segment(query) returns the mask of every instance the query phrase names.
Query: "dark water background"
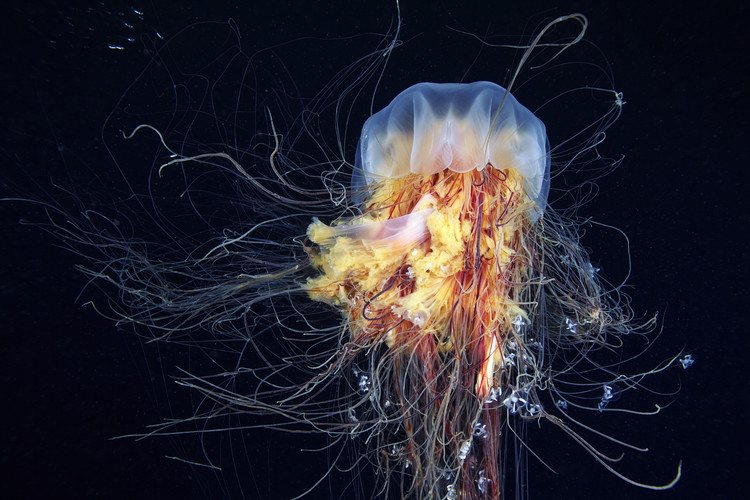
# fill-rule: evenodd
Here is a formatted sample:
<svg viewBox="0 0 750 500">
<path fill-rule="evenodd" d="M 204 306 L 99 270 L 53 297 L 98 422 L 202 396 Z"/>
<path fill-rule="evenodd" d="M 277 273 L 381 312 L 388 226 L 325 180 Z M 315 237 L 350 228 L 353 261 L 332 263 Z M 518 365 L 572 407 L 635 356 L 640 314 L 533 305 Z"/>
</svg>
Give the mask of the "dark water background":
<svg viewBox="0 0 750 500">
<path fill-rule="evenodd" d="M 681 3 L 633 7 L 631 2 L 566 2 L 561 7 L 525 6 L 526 2 L 489 2 L 458 8 L 445 1 L 402 6 L 404 45 L 389 67 L 383 92 L 390 95 L 420 80 L 457 81 L 462 69 L 440 66 L 439 50 L 464 52 L 471 58 L 477 45 L 423 47 L 420 33 L 440 33 L 447 25 L 477 32 L 527 34 L 543 19 L 578 11 L 589 17 L 588 39 L 603 51 L 626 101 L 622 116 L 608 133 L 607 151 L 627 156 L 618 172 L 599 181 L 600 195 L 583 209 L 586 214 L 623 229 L 631 240 L 632 257 L 631 291 L 636 311 L 662 311 L 664 330 L 653 359 L 687 348 L 698 362 L 688 371 L 670 377 L 667 386 L 683 385 L 670 407 L 657 417 L 617 419 L 604 427 L 651 450 L 628 468 L 634 477 L 655 483 L 667 479 L 683 459 L 683 479 L 672 491 L 656 493 L 635 489 L 611 476 L 571 442 L 553 437 L 536 445 L 552 456 L 557 476 L 534 464 L 531 475 L 530 498 L 742 498 L 747 488 L 748 334 L 748 212 L 746 205 L 750 159 L 748 148 L 747 30 L 750 7 L 747 2 L 713 2 L 694 10 Z M 164 456 L 178 454 L 180 444 L 167 439 L 108 440 L 114 436 L 137 432 L 168 414 L 159 391 L 177 395 L 177 389 L 163 379 L 157 358 L 163 360 L 168 372 L 180 362 L 180 352 L 141 343 L 75 301 L 85 279 L 72 269 L 77 260 L 36 229 L 16 224 L 19 218 L 39 218 L 40 210 L 25 204 L 2 205 L 0 289 L 0 369 L 3 391 L 0 413 L 0 496 L 4 498 L 219 498 L 230 495 L 208 471 L 195 471 Z M 197 21 L 234 19 L 251 47 L 269 46 L 303 36 L 327 37 L 386 30 L 395 10 L 388 2 L 335 2 L 322 5 L 284 3 L 177 2 L 148 4 L 92 1 L 90 9 L 69 7 L 65 2 L 15 2 L 3 11 L 0 34 L 0 169 L 17 171 L 19 165 L 41 184 L 85 166 L 108 165 L 99 139 L 100 125 L 129 84 L 149 61 L 142 45 Z M 243 439 L 254 470 L 246 498 L 290 498 L 325 470 L 326 454 L 298 453 L 300 448 L 321 443 L 267 432 L 248 432 Z M 607 235 L 586 241 L 606 274 L 621 275 L 622 239 Z M 363 53 L 355 42 L 340 44 L 342 62 Z M 325 67 L 304 84 L 326 81 Z M 566 125 L 562 114 L 548 129 Z M 341 490 L 345 474 L 330 488 Z M 311 498 L 326 498 L 326 486 Z"/>
</svg>

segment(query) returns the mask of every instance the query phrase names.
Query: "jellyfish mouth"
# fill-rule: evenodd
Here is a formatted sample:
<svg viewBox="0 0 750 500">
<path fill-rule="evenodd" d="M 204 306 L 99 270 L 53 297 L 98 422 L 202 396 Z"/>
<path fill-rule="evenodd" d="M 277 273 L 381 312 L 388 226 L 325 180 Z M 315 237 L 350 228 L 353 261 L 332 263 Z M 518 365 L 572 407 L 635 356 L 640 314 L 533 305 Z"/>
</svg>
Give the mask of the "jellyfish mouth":
<svg viewBox="0 0 750 500">
<path fill-rule="evenodd" d="M 513 168 L 499 169 L 489 163 L 482 171 L 457 172 L 447 169 L 427 175 L 412 174 L 399 178 L 387 178 L 372 186 L 361 217 L 337 221 L 330 225 L 315 220 L 308 228 L 310 262 L 319 275 L 308 280 L 305 287 L 311 299 L 330 303 L 341 311 L 347 325 L 336 366 L 344 366 L 359 353 L 379 352 L 372 377 L 379 383 L 377 394 L 388 403 L 372 403 L 384 408 L 382 418 L 399 423 L 397 443 L 405 443 L 402 462 L 414 465 L 414 481 L 427 480 L 417 472 L 429 464 L 446 463 L 454 473 L 463 468 L 468 477 L 479 462 L 488 464 L 485 483 L 497 488 L 499 472 L 488 472 L 497 459 L 496 441 L 467 450 L 465 436 L 472 436 L 482 413 L 496 425 L 504 420 L 506 411 L 516 411 L 524 402 L 505 402 L 501 399 L 513 396 L 518 372 L 516 365 L 523 341 L 516 326 L 529 306 L 530 271 L 533 261 L 533 202 L 524 193 L 524 177 Z"/>
<path fill-rule="evenodd" d="M 523 178 L 512 169 L 500 170 L 489 164 L 483 171 L 455 172 L 447 169 L 430 175 L 412 175 L 397 179 L 386 179 L 374 186 L 363 216 L 327 225 L 315 220 L 308 229 L 311 262 L 320 274 L 308 280 L 306 287 L 312 299 L 331 303 L 341 309 L 349 326 L 350 342 L 356 345 L 383 343 L 394 352 L 417 357 L 428 372 L 449 357 L 457 361 L 465 383 L 471 381 L 470 387 L 478 400 L 487 399 L 491 388 L 500 385 L 507 351 L 504 347 L 513 334 L 512 319 L 525 314 L 517 286 L 527 282 L 528 255 L 523 228 L 529 224 L 529 209 L 534 203 L 524 197 Z"/>
</svg>

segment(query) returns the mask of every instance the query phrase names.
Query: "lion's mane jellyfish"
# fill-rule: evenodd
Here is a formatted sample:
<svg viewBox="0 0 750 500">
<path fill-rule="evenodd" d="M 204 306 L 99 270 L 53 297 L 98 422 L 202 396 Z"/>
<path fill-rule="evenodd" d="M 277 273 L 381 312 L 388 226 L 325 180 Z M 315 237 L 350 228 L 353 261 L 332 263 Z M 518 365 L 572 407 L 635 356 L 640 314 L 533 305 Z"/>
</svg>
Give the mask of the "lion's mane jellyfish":
<svg viewBox="0 0 750 500">
<path fill-rule="evenodd" d="M 353 165 L 347 136 L 338 135 L 338 148 L 327 147 L 312 117 L 324 116 L 333 96 L 356 95 L 369 79 L 378 80 L 399 35 L 339 74 L 298 117 L 270 107 L 261 86 L 227 94 L 232 65 L 253 69 L 256 83 L 263 75 L 263 52 L 244 58 L 232 51 L 210 87 L 209 110 L 174 105 L 161 123 L 120 126 L 119 121 L 132 122 L 136 108 L 124 105 L 104 125 L 117 131 L 117 146 L 107 143 L 110 152 L 124 148 L 122 138 L 140 140 L 154 132 L 171 158 L 150 174 L 147 195 L 134 194 L 112 208 L 85 209 L 77 216 L 50 203 L 51 231 L 88 260 L 81 268 L 94 281 L 112 289 L 109 315 L 158 341 L 176 343 L 208 362 L 190 362 L 176 379 L 200 395 L 191 415 L 166 420 L 150 434 L 214 435 L 221 431 L 269 426 L 294 432 L 324 433 L 334 446 L 355 446 L 354 466 L 338 454 L 328 472 L 372 464 L 380 485 L 365 496 L 460 499 L 524 496 L 528 454 L 547 464 L 528 443 L 530 424 L 555 426 L 608 470 L 628 483 L 651 489 L 670 488 L 680 476 L 660 487 L 631 480 L 616 469 L 620 456 L 608 456 L 588 442 L 591 435 L 630 450 L 646 451 L 593 429 L 577 415 L 609 412 L 622 392 L 643 386 L 645 377 L 679 364 L 676 357 L 627 375 L 622 365 L 639 354 L 623 351 L 628 333 L 642 339 L 657 326 L 654 318 L 638 319 L 621 287 L 603 282 L 581 243 L 577 218 L 547 205 L 557 174 L 596 151 L 606 129 L 620 113 L 622 97 L 610 87 L 583 86 L 584 92 L 606 95 L 608 110 L 574 135 L 551 149 L 544 123 L 511 94 L 516 75 L 549 27 L 571 19 L 580 25 L 580 34 L 548 45 L 542 68 L 581 39 L 587 23 L 582 15 L 571 15 L 552 21 L 525 49 L 507 89 L 493 83 L 419 83 L 403 91 L 362 125 Z M 213 67 L 213 58 L 166 74 L 166 88 L 173 89 L 174 74 L 192 75 Z M 216 126 L 218 139 L 194 138 Z M 226 111 L 220 108 L 225 95 L 237 95 Z M 234 146 L 215 147 L 228 137 L 235 137 Z M 170 60 L 166 57 L 154 66 L 154 75 Z M 132 85 L 129 93 L 158 86 Z M 149 107 L 141 116 L 161 117 Z M 338 121 L 344 96 L 335 105 Z M 181 226 L 188 217 L 196 224 L 188 228 Z"/>
<path fill-rule="evenodd" d="M 400 430 L 379 443 L 392 467 L 408 470 L 411 483 L 405 490 L 422 498 L 460 491 L 462 499 L 477 496 L 499 497 L 502 482 L 500 438 L 508 413 L 536 419 L 544 412 L 534 389 L 544 376 L 539 341 L 528 325 L 536 323 L 545 284 L 541 222 L 549 186 L 549 150 L 544 124 L 503 88 L 487 81 L 468 84 L 417 84 L 398 95 L 389 106 L 372 116 L 364 125 L 357 152 L 353 192 L 360 196 L 363 216 L 326 225 L 316 220 L 308 229 L 312 265 L 322 272 L 306 284 L 312 299 L 330 302 L 343 310 L 350 334 L 345 357 L 365 352 L 372 370 L 366 375 L 378 389 L 372 399 L 383 421 L 399 422 Z M 579 319 L 597 327 L 581 331 L 581 342 L 606 321 L 597 297 L 589 297 L 578 306 Z M 443 482 L 443 491 L 433 491 Z"/>
</svg>

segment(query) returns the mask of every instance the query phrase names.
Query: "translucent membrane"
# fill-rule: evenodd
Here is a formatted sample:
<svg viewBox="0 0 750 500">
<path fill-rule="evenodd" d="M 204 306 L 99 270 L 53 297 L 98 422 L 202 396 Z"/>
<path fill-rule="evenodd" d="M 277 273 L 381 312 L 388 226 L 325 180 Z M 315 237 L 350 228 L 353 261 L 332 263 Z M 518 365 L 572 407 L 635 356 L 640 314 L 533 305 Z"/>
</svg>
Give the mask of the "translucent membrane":
<svg viewBox="0 0 750 500">
<path fill-rule="evenodd" d="M 403 91 L 387 107 L 370 117 L 364 125 L 357 149 L 356 160 L 357 174 L 353 179 L 353 191 L 359 194 L 368 186 L 385 178 L 400 178 L 410 173 L 428 175 L 448 169 L 460 173 L 483 169 L 489 164 L 498 169 L 514 169 L 523 177 L 525 195 L 537 204 L 534 220 L 538 219 L 544 209 L 549 189 L 550 156 L 545 126 L 533 113 L 523 106 L 504 88 L 490 82 L 484 81 L 466 84 L 419 83 Z"/>
</svg>

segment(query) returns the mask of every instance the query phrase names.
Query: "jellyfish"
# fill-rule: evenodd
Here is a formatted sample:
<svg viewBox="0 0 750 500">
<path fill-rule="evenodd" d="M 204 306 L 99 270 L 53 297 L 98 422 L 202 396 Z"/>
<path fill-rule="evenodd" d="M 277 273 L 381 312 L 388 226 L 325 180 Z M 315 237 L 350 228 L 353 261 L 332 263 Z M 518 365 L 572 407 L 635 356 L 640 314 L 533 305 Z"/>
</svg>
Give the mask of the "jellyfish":
<svg viewBox="0 0 750 500">
<path fill-rule="evenodd" d="M 401 430 L 377 446 L 391 450 L 388 466 L 413 471 L 403 494 L 424 498 L 460 492 L 460 498 L 498 497 L 503 480 L 500 466 L 502 429 L 508 413 L 539 419 L 544 410 L 534 390 L 543 375 L 538 349 L 544 348 L 527 324 L 534 323 L 545 282 L 543 261 L 544 244 L 535 228 L 543 214 L 549 185 L 549 146 L 543 123 L 501 86 L 486 81 L 467 84 L 420 83 L 406 90 L 364 124 L 357 152 L 353 191 L 361 194 L 363 216 L 326 225 L 316 220 L 308 229 L 311 263 L 321 274 L 306 282 L 311 298 L 333 304 L 344 312 L 350 333 L 347 356 L 368 352 L 371 382 L 380 389 L 371 397 L 383 419 L 400 422 Z M 579 311 L 589 322 L 602 322 L 593 309 Z"/>
<path fill-rule="evenodd" d="M 589 443 L 588 432 L 632 451 L 646 450 L 595 430 L 574 416 L 574 410 L 606 413 L 625 390 L 642 387 L 646 378 L 677 365 L 679 356 L 632 375 L 621 371 L 619 357 L 627 336 L 647 336 L 656 326 L 656 318 L 636 318 L 621 287 L 607 287 L 580 241 L 577 222 L 548 206 L 554 155 L 544 122 L 513 96 L 514 80 L 549 28 L 572 20 L 580 25 L 580 33 L 564 43 L 552 44 L 553 60 L 582 38 L 588 21 L 577 13 L 551 21 L 523 50 L 523 56 L 506 87 L 485 80 L 471 83 L 416 83 L 362 123 L 353 162 L 346 160 L 344 149 L 326 148 L 314 139 L 324 161 L 302 148 L 314 127 L 307 121 L 325 106 L 306 109 L 302 119 L 283 122 L 271 108 L 263 109 L 268 131 L 254 134 L 251 147 L 216 151 L 190 139 L 204 113 L 171 122 L 190 124 L 167 136 L 158 126 L 142 123 L 117 136 L 124 143 L 154 136 L 170 157 L 149 174 L 149 195 L 125 198 L 134 211 L 116 207 L 116 218 L 101 206 L 73 216 L 51 204 L 49 230 L 87 260 L 79 269 L 111 292 L 106 315 L 147 334 L 152 342 L 178 344 L 205 358 L 182 369 L 174 380 L 200 396 L 191 415 L 164 420 L 146 434 L 203 436 L 225 431 L 263 427 L 297 433 L 319 433 L 330 439 L 329 448 L 354 446 L 353 465 L 338 453 L 325 475 L 369 464 L 377 480 L 370 497 L 470 499 L 521 496 L 526 489 L 525 464 L 529 453 L 544 463 L 527 441 L 529 428 L 550 424 L 591 454 L 592 460 L 631 485 L 653 489 L 668 489 L 680 479 L 680 465 L 673 479 L 655 487 L 632 479 L 616 470 L 620 456 L 608 456 Z M 362 79 L 323 89 L 323 97 L 380 77 L 391 52 L 398 46 L 398 25 L 392 40 L 345 73 L 360 73 Z M 612 112 L 604 116 L 584 151 L 594 150 L 623 103 L 620 93 L 606 91 L 612 98 Z M 150 241 L 129 232 L 149 224 L 160 229 L 162 241 Z M 165 182 L 172 177 L 186 180 L 177 197 L 164 196 Z M 203 232 L 185 227 L 185 206 Z M 313 493 L 325 476 L 299 494 Z M 204 465 L 217 469 L 208 455 Z M 212 197 L 224 187 L 221 201 Z"/>
</svg>

